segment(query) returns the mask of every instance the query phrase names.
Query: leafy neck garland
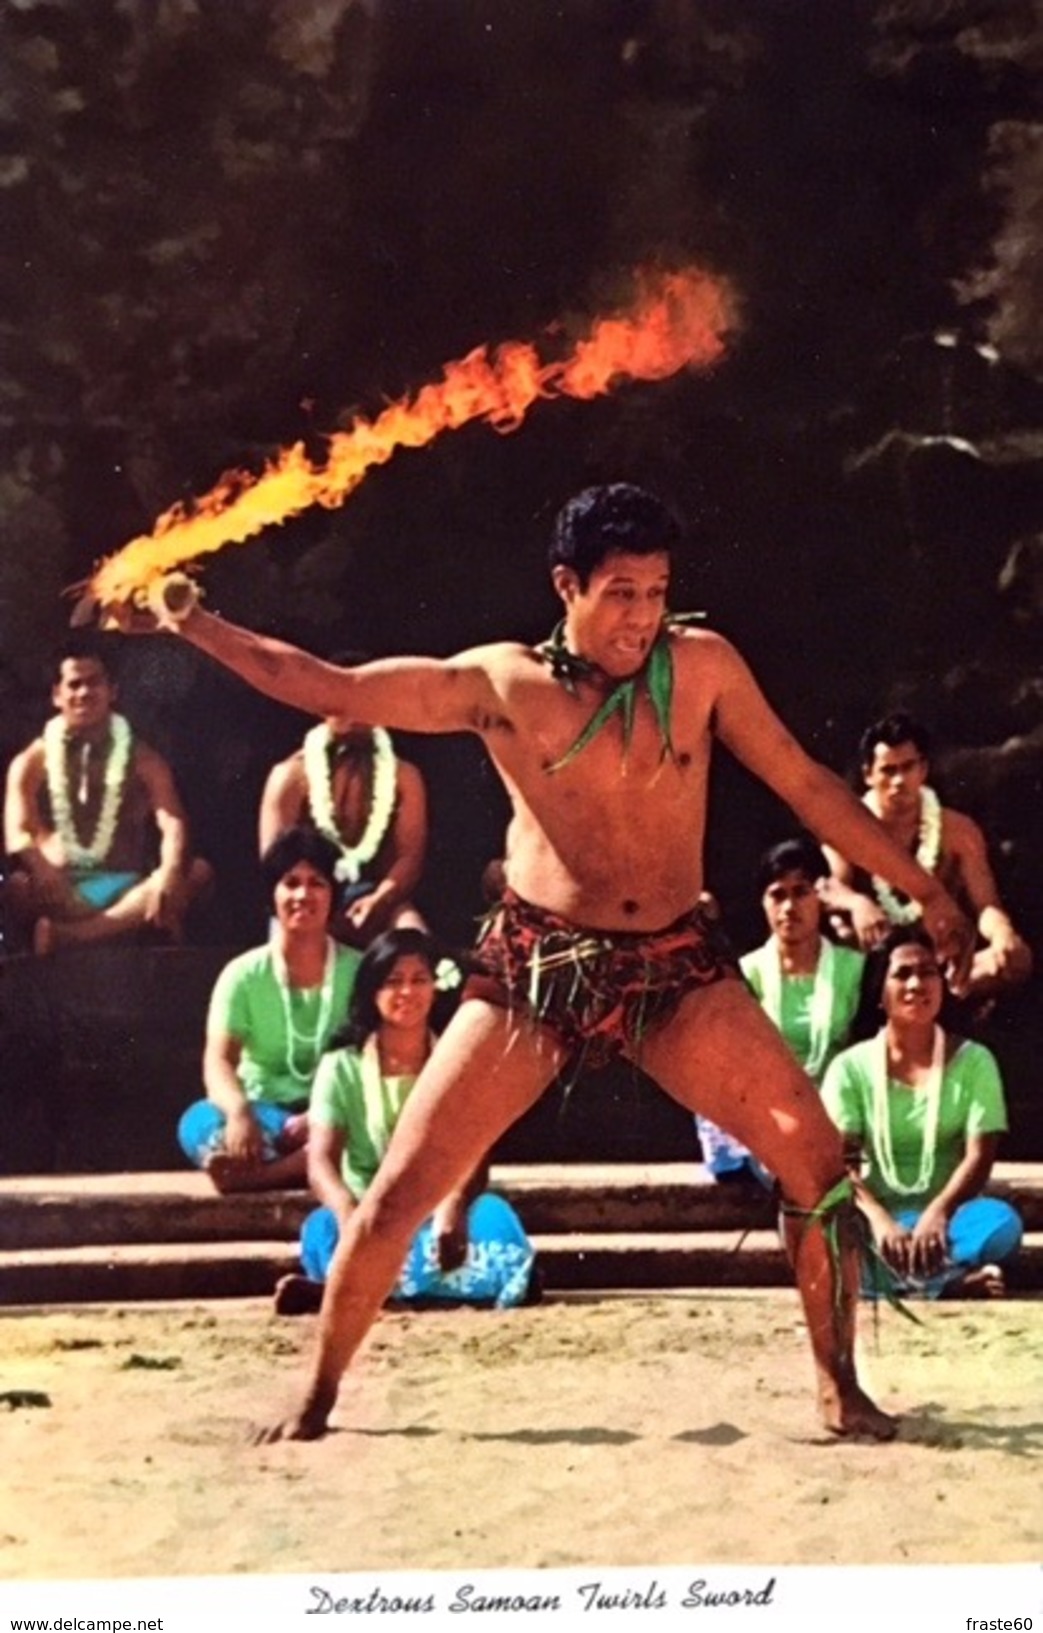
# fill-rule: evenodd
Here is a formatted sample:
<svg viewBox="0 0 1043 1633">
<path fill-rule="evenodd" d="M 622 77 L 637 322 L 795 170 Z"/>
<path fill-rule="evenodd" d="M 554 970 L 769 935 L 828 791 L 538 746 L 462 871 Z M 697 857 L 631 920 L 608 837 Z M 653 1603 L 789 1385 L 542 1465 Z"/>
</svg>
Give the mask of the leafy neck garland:
<svg viewBox="0 0 1043 1633">
<path fill-rule="evenodd" d="M 660 762 L 675 758 L 670 727 L 674 680 L 673 658 L 669 636 L 671 629 L 705 621 L 705 611 L 667 615 L 645 662 L 638 671 L 615 685 L 570 748 L 547 769 L 551 774 L 569 764 L 591 741 L 617 711 L 623 716 L 623 756 L 625 761 L 629 749 L 639 691 L 643 688 L 651 702 L 660 734 Z M 594 678 L 599 672 L 596 665 L 569 650 L 565 643 L 565 623 L 563 619 L 555 628 L 548 640 L 535 648 L 540 658 L 548 664 L 553 678 L 561 683 L 571 696 L 577 697 L 579 682 Z"/>
</svg>

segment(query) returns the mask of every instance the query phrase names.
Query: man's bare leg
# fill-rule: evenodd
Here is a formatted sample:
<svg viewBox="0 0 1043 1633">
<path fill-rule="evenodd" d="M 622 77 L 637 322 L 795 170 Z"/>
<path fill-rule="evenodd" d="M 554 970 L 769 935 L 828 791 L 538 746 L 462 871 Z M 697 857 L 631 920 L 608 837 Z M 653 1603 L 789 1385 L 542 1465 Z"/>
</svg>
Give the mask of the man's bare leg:
<svg viewBox="0 0 1043 1633">
<path fill-rule="evenodd" d="M 337 1395 L 341 1377 L 395 1283 L 415 1232 L 446 1194 L 476 1166 L 503 1131 L 539 1098 L 562 1064 L 562 1052 L 550 1035 L 484 1002 L 470 999 L 462 1005 L 436 1046 L 406 1106 L 376 1179 L 343 1232 L 330 1269 L 319 1327 L 318 1348 L 302 1408 L 289 1419 L 260 1434 L 260 1441 L 317 1438 L 324 1432 Z"/>
<path fill-rule="evenodd" d="M 83 945 L 127 935 L 144 926 L 149 920 L 153 894 L 153 879 L 151 875 L 133 886 L 106 908 L 95 910 L 70 891 L 70 896 L 77 906 L 67 917 L 64 911 L 46 916 L 49 929 L 33 939 L 38 951 L 42 952 L 65 946 Z M 181 898 L 175 910 L 169 913 L 165 927 L 176 942 L 181 939 L 184 914 L 188 906 L 210 886 L 213 875 L 209 864 L 200 858 L 193 858 L 181 888 Z"/>
<path fill-rule="evenodd" d="M 648 1035 L 639 1054 L 640 1065 L 688 1109 L 702 1113 L 740 1140 L 777 1176 L 788 1204 L 808 1215 L 844 1175 L 841 1138 L 825 1112 L 813 1083 L 800 1071 L 776 1030 L 740 982 L 727 980 L 688 994 L 672 1021 Z M 893 1438 L 897 1424 L 875 1406 L 858 1384 L 854 1358 L 854 1335 L 859 1276 L 857 1248 L 851 1233 L 841 1230 L 840 1266 L 835 1265 L 821 1223 L 805 1217 L 787 1217 L 784 1229 L 804 1308 L 817 1374 L 820 1411 L 826 1427 L 835 1434 L 867 1434 L 879 1439 Z"/>
</svg>

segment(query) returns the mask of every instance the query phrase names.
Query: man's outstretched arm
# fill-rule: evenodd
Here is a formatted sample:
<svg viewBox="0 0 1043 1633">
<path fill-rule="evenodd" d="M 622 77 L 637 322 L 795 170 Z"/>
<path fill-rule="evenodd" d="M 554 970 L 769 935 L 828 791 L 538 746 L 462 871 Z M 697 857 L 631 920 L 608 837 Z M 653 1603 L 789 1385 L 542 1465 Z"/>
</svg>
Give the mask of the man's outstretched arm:
<svg viewBox="0 0 1043 1633">
<path fill-rule="evenodd" d="M 479 656 L 469 653 L 450 660 L 405 657 L 383 660 L 345 670 L 277 639 L 263 636 L 196 609 L 177 626 L 179 635 L 272 699 L 320 717 L 334 716 L 416 732 L 480 731 L 488 713 L 496 708 L 494 690 Z M 136 618 L 123 626 L 131 632 L 143 627 Z"/>
<path fill-rule="evenodd" d="M 806 754 L 768 704 L 743 659 L 723 641 L 718 652 L 719 688 L 715 710 L 717 736 L 742 762 L 783 800 L 818 839 L 828 841 L 845 857 L 872 874 L 879 874 L 922 906 L 925 927 L 932 934 L 941 956 L 949 962 L 957 989 L 965 982 L 971 955 L 974 932 L 942 885 L 888 835 L 884 827 L 839 777 Z"/>
</svg>

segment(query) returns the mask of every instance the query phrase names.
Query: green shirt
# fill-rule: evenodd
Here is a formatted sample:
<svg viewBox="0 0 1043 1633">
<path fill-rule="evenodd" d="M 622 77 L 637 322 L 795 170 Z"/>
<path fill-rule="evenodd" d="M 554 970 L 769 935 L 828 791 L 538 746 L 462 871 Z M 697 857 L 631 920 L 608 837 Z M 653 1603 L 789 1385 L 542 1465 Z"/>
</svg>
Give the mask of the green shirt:
<svg viewBox="0 0 1043 1633">
<path fill-rule="evenodd" d="M 944 1067 L 935 1160 L 927 1186 L 922 1192 L 910 1195 L 891 1191 L 881 1172 L 873 1138 L 873 1062 L 878 1059 L 879 1041 L 873 1038 L 840 1053 L 828 1067 L 821 1097 L 828 1113 L 841 1132 L 859 1137 L 868 1163 L 864 1178 L 870 1191 L 890 1211 L 922 1208 L 945 1187 L 964 1156 L 969 1137 L 1006 1131 L 1007 1119 L 1002 1083 L 995 1057 L 983 1046 L 970 1040 L 957 1040 L 955 1052 Z M 922 1157 L 927 1095 L 889 1078 L 886 1096 L 895 1171 L 904 1184 L 914 1184 Z"/>
<path fill-rule="evenodd" d="M 832 946 L 833 985 L 827 1048 L 816 1074 L 820 1081 L 830 1060 L 845 1044 L 858 1008 L 865 957 L 862 953 L 842 946 Z M 780 980 L 780 1015 L 773 1018 L 790 1050 L 803 1067 L 808 1067 L 812 1044 L 811 1014 L 815 975 L 793 976 L 782 974 Z M 765 1008 L 764 961 L 770 957 L 778 959 L 778 951 L 773 939 L 739 959 L 743 975 L 759 1003 Z"/>
<path fill-rule="evenodd" d="M 248 1100 L 293 1105 L 308 1100 L 312 1078 L 331 1034 L 344 1021 L 361 954 L 350 948 L 336 947 L 331 993 L 325 1002 L 323 988 L 283 988 L 278 978 L 270 943 L 239 955 L 224 966 L 214 986 L 207 1017 L 207 1036 L 225 1034 L 237 1039 L 242 1050 L 236 1072 Z M 286 1016 L 288 1002 L 293 1028 L 292 1051 Z"/>
<path fill-rule="evenodd" d="M 371 1036 L 361 1050 L 341 1049 L 325 1054 L 316 1073 L 309 1110 L 309 1122 L 341 1132 L 345 1141 L 341 1167 L 344 1184 L 357 1201 L 361 1198 L 375 1177 L 403 1108 L 417 1080 L 416 1075 L 382 1076 L 375 1041 Z"/>
</svg>

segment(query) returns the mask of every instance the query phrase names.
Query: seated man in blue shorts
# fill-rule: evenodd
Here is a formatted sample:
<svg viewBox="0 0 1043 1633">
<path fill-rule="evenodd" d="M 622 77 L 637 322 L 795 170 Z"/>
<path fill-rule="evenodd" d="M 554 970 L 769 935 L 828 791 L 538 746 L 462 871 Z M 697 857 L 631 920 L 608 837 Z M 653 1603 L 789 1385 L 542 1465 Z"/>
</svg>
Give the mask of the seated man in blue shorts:
<svg viewBox="0 0 1043 1633">
<path fill-rule="evenodd" d="M 117 691 L 101 640 L 82 634 L 71 636 L 57 659 L 51 698 L 56 712 L 37 739 L 13 759 L 8 773 L 4 816 L 5 848 L 14 868 L 7 882 L 7 916 L 30 931 L 36 953 L 120 937 L 149 924 L 180 940 L 186 909 L 212 881 L 210 865 L 190 855 L 187 821 L 169 767 L 154 749 L 137 739 L 126 719 L 115 710 Z M 158 836 L 158 862 L 150 859 Z"/>
</svg>

